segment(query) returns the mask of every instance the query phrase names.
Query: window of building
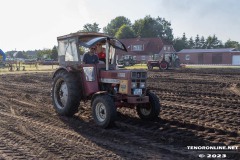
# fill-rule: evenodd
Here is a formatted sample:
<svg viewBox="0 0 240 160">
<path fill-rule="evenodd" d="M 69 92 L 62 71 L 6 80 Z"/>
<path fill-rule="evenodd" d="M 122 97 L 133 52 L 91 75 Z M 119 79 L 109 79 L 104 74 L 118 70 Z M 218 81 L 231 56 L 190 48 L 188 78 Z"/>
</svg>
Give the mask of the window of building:
<svg viewBox="0 0 240 160">
<path fill-rule="evenodd" d="M 190 55 L 185 55 L 185 60 L 190 60 Z"/>
<path fill-rule="evenodd" d="M 170 46 L 168 46 L 168 51 L 170 51 Z"/>
<path fill-rule="evenodd" d="M 146 56 L 141 56 L 141 60 L 146 60 Z"/>
<path fill-rule="evenodd" d="M 166 51 L 166 46 L 164 46 L 164 51 Z"/>
<path fill-rule="evenodd" d="M 132 51 L 143 51 L 144 48 L 143 45 L 132 45 Z"/>
</svg>

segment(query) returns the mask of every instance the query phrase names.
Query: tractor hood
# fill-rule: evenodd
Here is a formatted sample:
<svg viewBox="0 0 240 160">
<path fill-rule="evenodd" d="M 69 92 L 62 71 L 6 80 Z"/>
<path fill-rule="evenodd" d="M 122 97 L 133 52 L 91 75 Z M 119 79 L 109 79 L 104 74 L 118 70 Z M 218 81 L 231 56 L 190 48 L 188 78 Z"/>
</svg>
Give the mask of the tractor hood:
<svg viewBox="0 0 240 160">
<path fill-rule="evenodd" d="M 130 95 L 145 95 L 146 90 L 146 86 L 147 72 L 144 70 L 111 70 L 107 71 L 103 70 L 100 70 L 100 82 L 102 83 L 119 84 L 119 93 Z M 136 93 L 137 91 L 141 91 L 140 93 Z"/>
</svg>

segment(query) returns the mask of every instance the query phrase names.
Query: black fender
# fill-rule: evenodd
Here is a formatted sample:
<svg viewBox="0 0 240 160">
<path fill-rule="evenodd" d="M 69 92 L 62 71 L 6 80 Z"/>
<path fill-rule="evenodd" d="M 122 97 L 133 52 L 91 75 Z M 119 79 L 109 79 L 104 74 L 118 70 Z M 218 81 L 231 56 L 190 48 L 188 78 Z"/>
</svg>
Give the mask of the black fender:
<svg viewBox="0 0 240 160">
<path fill-rule="evenodd" d="M 91 98 L 91 105 L 92 107 L 92 103 L 96 96 L 101 95 L 108 94 L 108 92 L 106 91 L 99 91 L 95 93 L 94 93 Z"/>
<path fill-rule="evenodd" d="M 57 73 L 61 72 L 62 71 L 67 71 L 68 72 L 67 68 L 65 67 L 60 67 L 58 68 L 53 72 L 52 79 L 54 79 Z"/>
<path fill-rule="evenodd" d="M 75 71 L 70 67 L 66 67 L 60 66 L 62 67 L 57 68 L 53 74 L 52 79 L 55 77 L 58 72 L 64 71 L 68 72 Z"/>
</svg>

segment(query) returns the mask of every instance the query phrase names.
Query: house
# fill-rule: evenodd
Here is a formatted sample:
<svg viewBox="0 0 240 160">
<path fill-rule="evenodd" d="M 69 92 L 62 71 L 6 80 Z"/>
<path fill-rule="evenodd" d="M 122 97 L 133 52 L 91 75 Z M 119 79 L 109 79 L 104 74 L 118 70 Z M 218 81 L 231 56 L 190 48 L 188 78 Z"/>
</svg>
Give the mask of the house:
<svg viewBox="0 0 240 160">
<path fill-rule="evenodd" d="M 160 38 L 156 37 L 157 38 L 137 38 L 123 39 L 119 40 L 126 46 L 128 52 L 124 52 L 120 50 L 118 50 L 116 51 L 117 59 L 122 59 L 120 58 L 124 55 L 132 55 L 133 57 L 137 62 L 146 63 L 148 60 L 157 59 L 165 52 L 175 52 L 175 51 L 172 44 L 169 43 Z"/>
<path fill-rule="evenodd" d="M 240 51 L 238 51 L 234 48 L 221 48 L 217 49 L 184 49 L 176 53 L 179 56 L 181 63 L 186 64 L 214 64 L 233 65 L 240 65 Z"/>
</svg>

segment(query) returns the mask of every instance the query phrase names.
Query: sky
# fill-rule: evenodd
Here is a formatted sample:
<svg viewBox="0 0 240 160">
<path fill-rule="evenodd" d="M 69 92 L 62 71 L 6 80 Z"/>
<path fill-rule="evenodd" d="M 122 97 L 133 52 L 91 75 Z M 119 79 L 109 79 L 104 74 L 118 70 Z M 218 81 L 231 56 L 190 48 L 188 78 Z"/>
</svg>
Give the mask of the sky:
<svg viewBox="0 0 240 160">
<path fill-rule="evenodd" d="M 240 0 L 0 0 L 0 47 L 4 52 L 13 50 L 22 51 L 41 49 L 52 49 L 54 45 L 57 45 L 57 37 L 82 30 L 85 24 L 96 22 L 102 30 L 110 21 L 118 16 L 124 16 L 129 19 L 130 19 L 133 24 L 136 20 L 141 19 L 148 15 L 154 18 L 160 17 L 165 19 L 170 22 L 173 30 L 174 37 L 181 37 L 185 33 L 187 38 L 191 37 L 195 38 L 197 34 L 206 38 L 215 34 L 224 44 L 229 39 L 240 42 Z"/>
</svg>

